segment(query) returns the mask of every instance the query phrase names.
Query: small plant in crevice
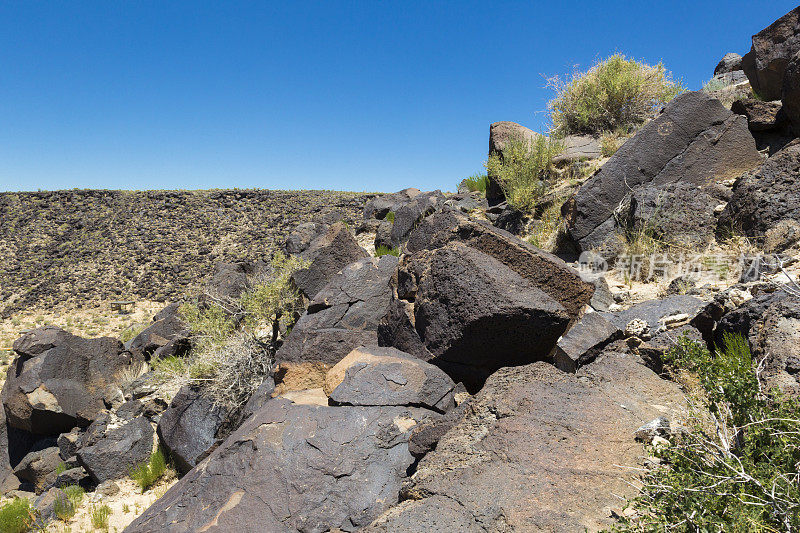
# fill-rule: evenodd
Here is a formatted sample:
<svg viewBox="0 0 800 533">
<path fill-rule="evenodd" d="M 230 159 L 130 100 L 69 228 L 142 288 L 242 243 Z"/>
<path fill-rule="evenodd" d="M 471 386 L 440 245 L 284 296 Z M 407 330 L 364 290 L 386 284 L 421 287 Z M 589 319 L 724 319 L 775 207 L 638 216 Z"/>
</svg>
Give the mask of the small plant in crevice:
<svg viewBox="0 0 800 533">
<path fill-rule="evenodd" d="M 10 502 L 5 504 L 0 507 L 0 532 L 5 533 L 25 533 L 34 529 L 37 521 L 37 512 L 28 500 L 23 498 L 15 498 Z"/>
<path fill-rule="evenodd" d="M 91 523 L 93 528 L 107 531 L 109 526 L 109 519 L 112 513 L 111 508 L 105 504 L 98 506 L 92 506 L 90 510 Z"/>
<path fill-rule="evenodd" d="M 153 452 L 148 460 L 130 469 L 130 476 L 137 484 L 143 493 L 145 492 L 161 479 L 167 472 L 168 468 L 167 453 L 160 447 L 154 452 Z"/>
<path fill-rule="evenodd" d="M 395 213 L 394 211 L 390 211 L 385 215 L 384 219 L 390 223 L 394 223 L 395 217 Z"/>
<path fill-rule="evenodd" d="M 54 514 L 62 521 L 66 522 L 74 516 L 83 500 L 85 492 L 82 487 L 75 485 L 69 485 L 61 489 L 63 494 L 60 494 L 55 500 L 53 504 Z"/>
<path fill-rule="evenodd" d="M 488 175 L 484 174 L 475 174 L 464 179 L 462 183 L 466 187 L 468 191 L 473 192 L 480 192 L 485 194 L 489 183 Z"/>
<path fill-rule="evenodd" d="M 379 245 L 375 250 L 375 257 L 381 257 L 387 255 L 399 256 L 399 248 L 391 248 L 384 245 Z"/>
</svg>

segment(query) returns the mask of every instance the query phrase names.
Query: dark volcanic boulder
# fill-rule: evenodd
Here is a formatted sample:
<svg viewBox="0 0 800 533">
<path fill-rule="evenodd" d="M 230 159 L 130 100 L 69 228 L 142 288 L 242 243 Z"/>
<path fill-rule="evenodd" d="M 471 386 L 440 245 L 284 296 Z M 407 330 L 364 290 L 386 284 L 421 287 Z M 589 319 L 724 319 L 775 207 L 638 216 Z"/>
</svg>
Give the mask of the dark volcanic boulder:
<svg viewBox="0 0 800 533">
<path fill-rule="evenodd" d="M 558 164 L 564 162 L 581 161 L 591 159 L 596 159 L 602 157 L 601 149 L 599 141 L 597 137 L 590 135 L 569 135 L 561 140 L 563 147 L 563 151 L 553 158 L 553 162 Z"/>
<path fill-rule="evenodd" d="M 215 403 L 212 398 L 185 384 L 180 390 L 160 419 L 157 429 L 160 440 L 169 452 L 180 472 L 185 473 L 195 466 L 217 442 L 217 433 L 227 418 L 227 411 Z"/>
<path fill-rule="evenodd" d="M 391 295 L 389 281 L 396 269 L 397 257 L 386 255 L 379 258 L 367 258 L 354 262 L 332 277 L 328 284 L 320 291 L 310 304 L 307 311 L 294 326 L 289 336 L 276 354 L 276 360 L 281 363 L 320 362 L 330 365 L 336 364 L 352 350 L 359 346 L 377 343 L 377 328 L 386 311 Z"/>
<path fill-rule="evenodd" d="M 779 129 L 786 125 L 787 121 L 787 116 L 782 110 L 782 105 L 779 101 L 767 102 L 755 99 L 745 99 L 735 101 L 731 107 L 731 111 L 737 114 L 744 115 L 748 121 L 748 126 L 751 131 L 766 131 Z"/>
<path fill-rule="evenodd" d="M 747 301 L 740 307 L 724 315 L 714 331 L 715 344 L 719 347 L 723 347 L 726 334 L 738 334 L 748 339 L 754 360 L 759 361 L 763 360 L 763 369 L 759 376 L 767 389 L 777 387 L 784 393 L 800 396 L 800 354 L 797 349 L 800 344 L 800 300 L 780 290 L 773 293 L 768 293 L 757 296 Z"/>
<path fill-rule="evenodd" d="M 648 184 L 661 185 L 680 181 L 698 185 L 706 185 L 712 181 L 738 177 L 761 164 L 762 160 L 744 117 L 725 109 L 719 101 L 701 92 L 690 92 L 678 96 L 665 107 L 657 118 L 647 124 L 615 153 L 603 167 L 584 183 L 576 193 L 562 208 L 571 235 L 582 250 L 601 249 L 616 235 L 615 211 L 630 192 Z"/>
<path fill-rule="evenodd" d="M 236 299 L 248 288 L 248 273 L 251 269 L 249 264 L 242 262 L 235 262 L 233 263 L 220 263 L 215 266 L 215 271 L 212 277 L 206 285 L 206 292 L 213 297 L 221 300 Z"/>
<path fill-rule="evenodd" d="M 395 212 L 402 206 L 420 194 L 419 189 L 412 188 L 408 188 L 395 193 L 382 195 L 373 198 L 364 205 L 363 215 L 364 219 L 376 219 L 383 220 L 389 212 Z"/>
<path fill-rule="evenodd" d="M 58 477 L 57 468 L 62 462 L 58 447 L 49 447 L 44 449 L 28 453 L 14 469 L 14 473 L 19 480 L 32 485 L 37 493 L 41 492 L 52 486 Z"/>
<path fill-rule="evenodd" d="M 433 213 L 442 209 L 446 200 L 440 190 L 421 193 L 408 202 L 404 204 L 395 212 L 395 216 L 390 235 L 391 242 L 394 247 L 397 247 L 405 241 L 410 233 L 421 219 Z"/>
<path fill-rule="evenodd" d="M 726 232 L 733 228 L 759 240 L 763 239 L 765 232 L 786 218 L 800 221 L 800 189 L 797 185 L 800 171 L 800 139 L 789 144 L 768 159 L 758 171 L 742 178 L 735 183 L 731 200 L 720 215 L 718 222 L 718 232 Z"/>
<path fill-rule="evenodd" d="M 19 485 L 19 480 L 13 473 L 10 462 L 9 444 L 8 435 L 8 428 L 6 422 L 5 409 L 0 409 L 0 494 L 4 494 L 10 490 L 18 489 Z"/>
<path fill-rule="evenodd" d="M 784 76 L 782 91 L 782 97 L 783 109 L 785 114 L 792 124 L 795 134 L 800 136 L 800 51 L 793 56 L 786 69 Z"/>
<path fill-rule="evenodd" d="M 601 313 L 594 312 L 585 314 L 558 342 L 554 354 L 554 364 L 564 372 L 574 372 L 580 367 L 594 360 L 606 345 L 622 336 L 622 331 Z"/>
<path fill-rule="evenodd" d="M 149 358 L 157 352 L 160 356 L 179 355 L 189 349 L 189 329 L 187 325 L 178 315 L 179 304 L 175 303 L 169 305 L 155 316 L 153 323 L 135 337 L 127 348 L 132 352 L 140 353 Z"/>
<path fill-rule="evenodd" d="M 370 406 L 418 406 L 445 412 L 455 405 L 453 395 L 455 384 L 442 370 L 413 356 L 389 347 L 368 346 L 355 349 L 327 373 L 325 384 L 325 392 L 333 402 L 340 404 Z"/>
<path fill-rule="evenodd" d="M 144 417 L 138 417 L 110 430 L 98 440 L 92 444 L 79 449 L 76 454 L 78 460 L 95 482 L 99 483 L 107 480 L 120 478 L 129 475 L 131 468 L 148 460 L 153 450 L 154 442 L 154 431 L 150 422 Z"/>
<path fill-rule="evenodd" d="M 108 386 L 114 383 L 120 374 L 131 362 L 131 356 L 116 338 L 83 339 L 51 325 L 33 330 L 16 340 L 13 347 L 18 356 L 11 365 L 2 392 L 2 399 L 9 425 L 32 433 L 52 435 L 67 431 L 76 426 L 86 427 L 104 407 L 103 397 Z"/>
<path fill-rule="evenodd" d="M 790 60 L 800 49 L 800 6 L 788 13 L 763 30 L 752 37 L 752 49 L 742 58 L 742 67 L 750 81 L 754 91 L 764 100 L 776 100 L 780 99 L 785 70 Z"/>
<path fill-rule="evenodd" d="M 413 253 L 427 249 L 435 249 L 454 241 L 461 242 L 494 258 L 560 303 L 569 313 L 573 320 L 578 317 L 593 295 L 594 289 L 592 284 L 582 281 L 577 272 L 560 259 L 531 245 L 509 233 L 486 223 L 471 220 L 464 216 L 453 212 L 440 212 L 423 220 L 409 237 L 406 247 L 407 252 Z"/>
<path fill-rule="evenodd" d="M 501 157 L 503 152 L 512 141 L 520 141 L 532 145 L 538 134 L 530 129 L 513 122 L 507 121 L 502 121 L 490 124 L 489 147 L 489 156 L 498 155 Z M 497 203 L 505 197 L 496 176 L 488 175 L 489 183 L 486 192 L 486 198 L 491 203 Z"/>
<path fill-rule="evenodd" d="M 317 236 L 327 229 L 326 225 L 315 222 L 309 222 L 297 225 L 284 242 L 284 249 L 287 254 L 299 254 L 306 250 Z"/>
<path fill-rule="evenodd" d="M 612 510 L 620 511 L 624 504 L 620 499 L 638 494 L 632 482 L 638 473 L 623 467 L 640 467 L 645 449 L 635 441 L 634 432 L 643 424 L 660 416 L 670 417 L 685 405 L 677 385 L 661 379 L 631 355 L 609 352 L 578 371 L 578 375 L 567 374 L 544 362 L 500 370 L 490 377 L 461 420 L 438 443 L 436 449 L 422 458 L 406 492 L 409 499 L 374 522 L 367 531 L 383 532 L 472 531 L 594 531 L 613 526 Z"/>
<path fill-rule="evenodd" d="M 315 238 L 301 256 L 311 262 L 307 268 L 299 270 L 293 274 L 292 279 L 299 290 L 309 299 L 313 299 L 316 295 L 338 271 L 351 263 L 368 256 L 367 252 L 360 247 L 346 226 L 340 222 L 329 227 L 325 233 Z"/>
<path fill-rule="evenodd" d="M 719 62 L 714 71 L 714 75 L 728 73 L 741 70 L 742 56 L 736 53 L 727 53 Z"/>
<path fill-rule="evenodd" d="M 710 185 L 705 188 L 692 183 L 678 182 L 659 186 L 653 185 L 645 186 L 632 192 L 628 201 L 624 203 L 619 218 L 624 221 L 627 231 L 633 233 L 647 232 L 658 240 L 678 247 L 700 251 L 713 242 L 716 224 L 715 207 L 728 201 L 729 191 L 721 186 Z"/>
<path fill-rule="evenodd" d="M 557 301 L 498 260 L 460 242 L 453 242 L 442 247 L 403 256 L 398 267 L 396 295 L 378 331 L 379 345 L 395 347 L 439 366 L 455 380 L 463 382 L 469 390 L 478 390 L 488 376 L 499 368 L 545 359 L 570 323 L 570 313 Z"/>
<path fill-rule="evenodd" d="M 332 407 L 294 404 L 284 399 L 274 399 L 250 418 L 204 461 L 186 475 L 127 528 L 127 532 L 174 532 L 205 531 L 209 532 L 252 531 L 287 532 L 291 531 L 320 532 L 335 530 L 354 531 L 368 524 L 397 502 L 401 484 L 413 459 L 408 450 L 408 436 L 415 423 L 415 410 L 401 407 Z"/>
</svg>

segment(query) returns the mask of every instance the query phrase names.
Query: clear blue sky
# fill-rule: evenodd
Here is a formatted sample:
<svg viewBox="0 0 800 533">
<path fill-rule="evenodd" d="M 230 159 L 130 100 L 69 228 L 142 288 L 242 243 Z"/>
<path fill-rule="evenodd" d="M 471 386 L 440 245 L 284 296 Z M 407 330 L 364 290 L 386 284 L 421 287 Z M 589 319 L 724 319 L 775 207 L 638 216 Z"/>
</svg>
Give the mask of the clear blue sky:
<svg viewBox="0 0 800 533">
<path fill-rule="evenodd" d="M 551 97 L 543 76 L 567 73 L 617 51 L 652 63 L 660 60 L 693 90 L 710 77 L 717 62 L 727 51 L 747 52 L 751 35 L 796 6 L 796 0 L 745 1 L 461 2 L 300 2 L 50 1 L 21 0 L 0 2 L 0 190 L 83 188 L 119 188 L 130 189 L 240 187 L 390 191 L 406 187 L 453 189 L 460 179 L 483 168 L 490 122 L 509 119 L 539 130 L 544 126 L 546 101 Z"/>
</svg>

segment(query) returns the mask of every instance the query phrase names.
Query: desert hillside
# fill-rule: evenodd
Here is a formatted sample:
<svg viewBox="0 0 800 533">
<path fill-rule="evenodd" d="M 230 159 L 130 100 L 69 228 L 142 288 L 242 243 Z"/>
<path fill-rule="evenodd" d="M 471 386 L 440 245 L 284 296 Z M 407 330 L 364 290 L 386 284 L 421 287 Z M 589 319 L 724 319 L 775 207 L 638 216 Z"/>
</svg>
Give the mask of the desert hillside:
<svg viewBox="0 0 800 533">
<path fill-rule="evenodd" d="M 217 262 L 269 258 L 279 242 L 297 223 L 334 216 L 350 222 L 358 218 L 364 202 L 375 195 L 324 191 L 234 190 L 197 191 L 120 191 L 84 190 L 0 193 L 0 313 L 5 315 L 30 308 L 48 309 L 54 306 L 83 306 L 90 302 L 109 299 L 165 301 L 178 298 L 197 289 L 212 272 Z"/>
</svg>

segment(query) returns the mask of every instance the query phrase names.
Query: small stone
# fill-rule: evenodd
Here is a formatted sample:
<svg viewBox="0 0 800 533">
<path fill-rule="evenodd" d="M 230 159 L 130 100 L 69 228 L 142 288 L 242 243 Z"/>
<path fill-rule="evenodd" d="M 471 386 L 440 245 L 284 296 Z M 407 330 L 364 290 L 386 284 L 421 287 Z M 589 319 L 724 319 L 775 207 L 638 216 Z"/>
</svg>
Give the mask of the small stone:
<svg viewBox="0 0 800 533">
<path fill-rule="evenodd" d="M 669 436 L 670 432 L 670 420 L 665 417 L 659 417 L 643 425 L 637 429 L 634 435 L 637 440 L 646 442 L 651 440 L 658 436 Z"/>
<path fill-rule="evenodd" d="M 624 333 L 626 337 L 633 337 L 631 336 L 641 337 L 649 331 L 649 327 L 648 322 L 640 318 L 636 318 L 627 323 L 625 328 Z"/>
<path fill-rule="evenodd" d="M 653 438 L 652 443 L 651 443 L 656 450 L 662 450 L 667 448 L 671 446 L 671 443 L 667 439 L 657 436 Z"/>
<path fill-rule="evenodd" d="M 120 492 L 120 488 L 115 482 L 111 480 L 107 480 L 99 484 L 94 492 L 106 496 L 111 496 L 116 494 Z"/>
</svg>

